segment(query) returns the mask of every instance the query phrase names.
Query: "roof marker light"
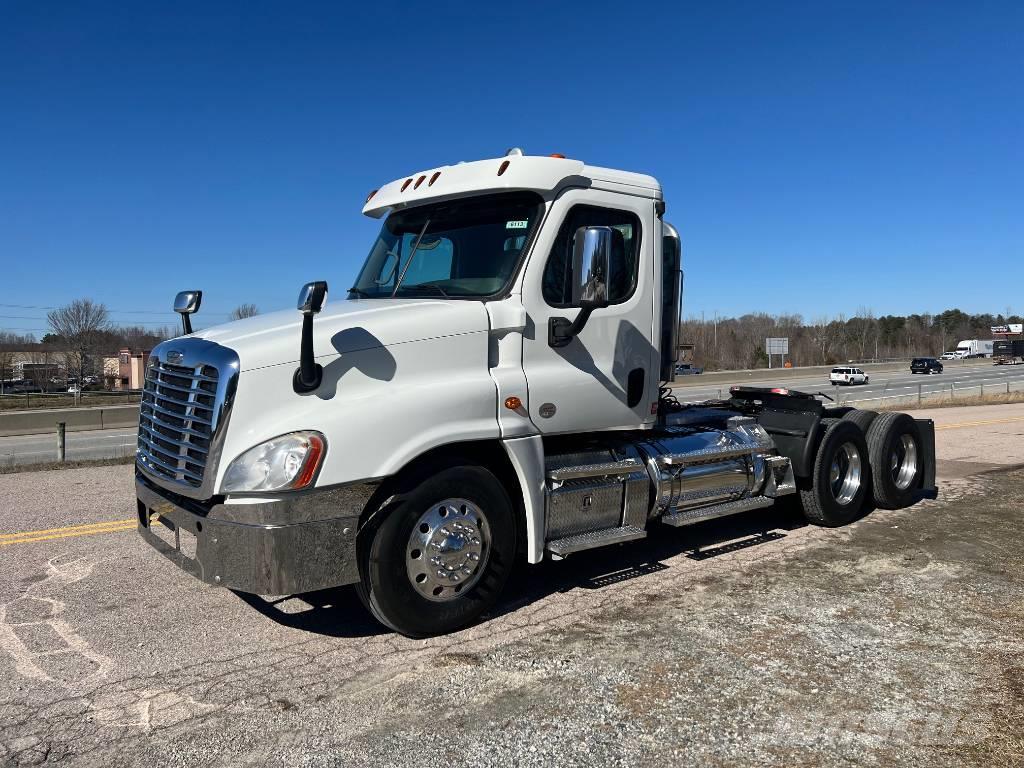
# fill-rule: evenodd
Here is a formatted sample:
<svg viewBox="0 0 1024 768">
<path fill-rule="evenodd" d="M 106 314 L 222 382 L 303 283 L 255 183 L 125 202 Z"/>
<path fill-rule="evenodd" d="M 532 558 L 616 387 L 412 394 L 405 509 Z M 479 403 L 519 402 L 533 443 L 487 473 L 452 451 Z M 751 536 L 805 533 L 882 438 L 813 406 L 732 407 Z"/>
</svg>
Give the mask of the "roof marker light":
<svg viewBox="0 0 1024 768">
<path fill-rule="evenodd" d="M 561 159 L 565 159 L 565 155 L 560 153 L 553 153 L 549 155 L 549 157 L 554 158 Z"/>
<path fill-rule="evenodd" d="M 403 193 L 412 182 L 412 178 L 408 178 L 403 184 L 400 190 Z"/>
<path fill-rule="evenodd" d="M 364 204 L 369 202 L 379 190 L 378 189 L 374 189 L 367 196 Z"/>
<path fill-rule="evenodd" d="M 503 175 L 505 171 L 506 171 L 510 164 L 510 160 L 504 160 L 501 164 L 498 170 L 497 175 L 499 176 Z"/>
<path fill-rule="evenodd" d="M 436 180 L 437 180 L 440 175 L 440 171 L 438 171 L 433 174 L 428 182 L 428 187 L 432 186 Z"/>
<path fill-rule="evenodd" d="M 426 178 L 426 176 L 425 175 L 421 175 L 416 181 L 413 187 L 414 190 L 419 188 L 423 182 Z"/>
</svg>

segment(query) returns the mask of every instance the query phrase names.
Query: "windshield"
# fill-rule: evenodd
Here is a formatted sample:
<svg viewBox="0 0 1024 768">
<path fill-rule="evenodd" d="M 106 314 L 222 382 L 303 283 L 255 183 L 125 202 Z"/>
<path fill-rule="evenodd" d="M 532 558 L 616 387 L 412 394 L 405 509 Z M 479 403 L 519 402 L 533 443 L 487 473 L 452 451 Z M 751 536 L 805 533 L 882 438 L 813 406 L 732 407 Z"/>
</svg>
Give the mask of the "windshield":
<svg viewBox="0 0 1024 768">
<path fill-rule="evenodd" d="M 543 210 L 542 198 L 532 193 L 505 193 L 439 203 L 391 213 L 385 221 L 351 292 L 357 298 L 382 298 L 430 295 L 465 298 L 490 296 L 502 292 L 513 275 Z"/>
</svg>

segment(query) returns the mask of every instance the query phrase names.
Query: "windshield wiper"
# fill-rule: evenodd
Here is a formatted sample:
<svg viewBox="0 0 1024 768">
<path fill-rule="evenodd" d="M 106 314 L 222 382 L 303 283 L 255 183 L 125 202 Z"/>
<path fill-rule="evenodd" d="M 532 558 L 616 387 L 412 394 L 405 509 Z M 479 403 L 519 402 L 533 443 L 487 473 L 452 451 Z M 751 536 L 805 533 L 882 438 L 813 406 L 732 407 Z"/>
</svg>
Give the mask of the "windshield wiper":
<svg viewBox="0 0 1024 768">
<path fill-rule="evenodd" d="M 392 298 L 396 296 L 404 278 L 416 254 L 416 252 L 432 219 L 427 218 L 414 243 L 406 263 L 399 276 L 392 294 Z"/>
<path fill-rule="evenodd" d="M 357 287 L 351 287 L 347 289 L 349 293 L 353 293 L 359 296 L 364 298 L 368 298 L 372 297 L 371 294 L 364 290 Z"/>
<path fill-rule="evenodd" d="M 403 291 L 415 291 L 419 289 L 432 289 L 440 293 L 443 297 L 448 298 L 449 294 L 439 285 L 435 283 L 422 283 L 406 286 L 402 286 Z"/>
</svg>

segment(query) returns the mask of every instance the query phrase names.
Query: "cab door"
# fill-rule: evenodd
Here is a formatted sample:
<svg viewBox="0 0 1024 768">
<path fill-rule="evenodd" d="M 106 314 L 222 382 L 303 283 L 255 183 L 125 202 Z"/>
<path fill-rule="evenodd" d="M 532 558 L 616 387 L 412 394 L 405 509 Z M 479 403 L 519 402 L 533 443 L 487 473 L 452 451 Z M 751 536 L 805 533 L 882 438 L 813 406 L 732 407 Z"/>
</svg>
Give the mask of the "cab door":
<svg viewBox="0 0 1024 768">
<path fill-rule="evenodd" d="M 655 345 L 655 287 L 660 277 L 660 225 L 652 199 L 576 188 L 565 192 L 553 203 L 524 274 L 522 300 L 527 312 L 527 325 L 524 335 L 523 364 L 529 391 L 528 406 L 531 420 L 543 434 L 638 428 L 653 422 L 658 395 L 659 355 Z M 572 301 L 571 275 L 573 242 L 578 229 L 590 226 L 612 227 L 622 233 L 623 268 L 611 270 L 608 281 L 608 306 L 593 311 L 582 331 L 565 346 L 552 346 L 549 342 L 550 321 L 555 317 L 572 321 L 581 310 Z"/>
</svg>

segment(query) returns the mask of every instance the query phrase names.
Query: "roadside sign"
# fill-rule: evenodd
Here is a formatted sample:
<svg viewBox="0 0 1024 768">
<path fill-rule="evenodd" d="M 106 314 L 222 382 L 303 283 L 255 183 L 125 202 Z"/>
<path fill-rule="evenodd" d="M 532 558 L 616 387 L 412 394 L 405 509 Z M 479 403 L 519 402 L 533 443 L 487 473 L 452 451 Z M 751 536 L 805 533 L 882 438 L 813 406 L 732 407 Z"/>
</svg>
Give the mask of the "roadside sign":
<svg viewBox="0 0 1024 768">
<path fill-rule="evenodd" d="M 785 355 L 789 353 L 789 340 L 787 336 L 783 338 L 766 338 L 765 350 L 768 355 L 775 355 L 773 354 Z"/>
<path fill-rule="evenodd" d="M 991 328 L 991 334 L 1020 334 L 1024 333 L 1024 324 L 1016 323 L 1008 324 L 993 326 Z"/>
</svg>

